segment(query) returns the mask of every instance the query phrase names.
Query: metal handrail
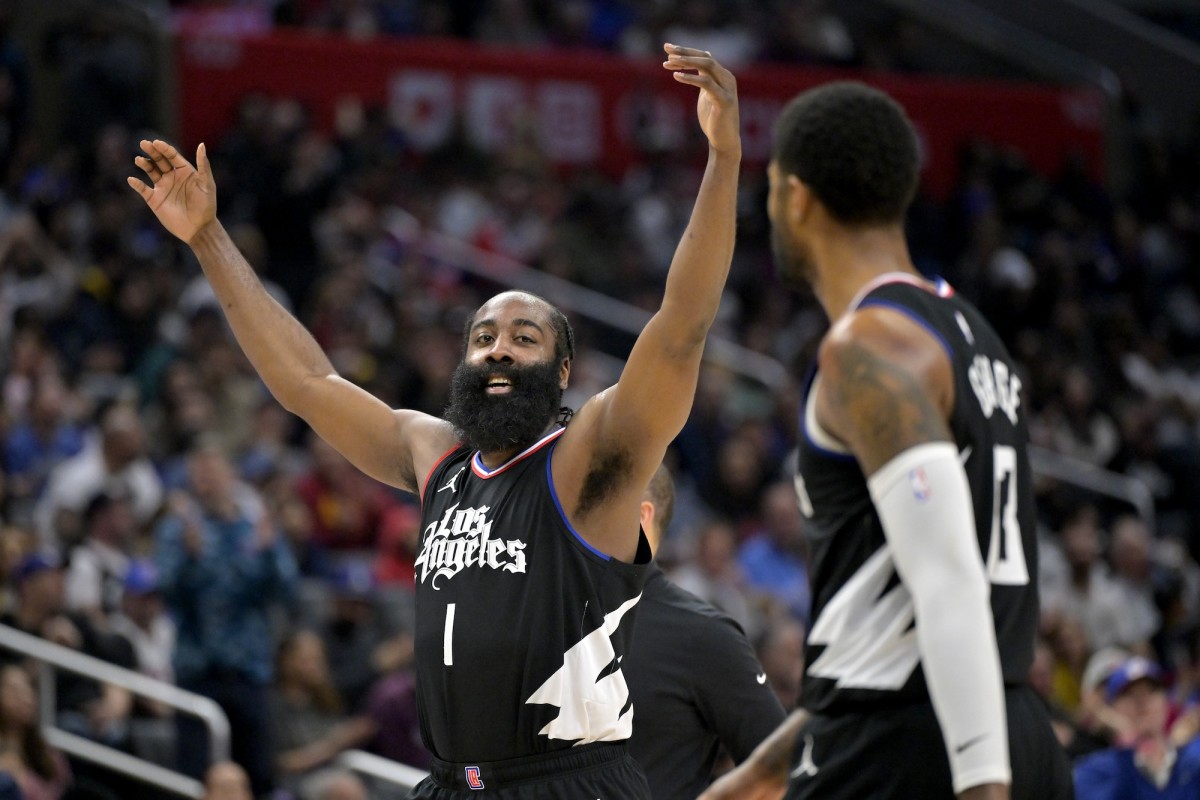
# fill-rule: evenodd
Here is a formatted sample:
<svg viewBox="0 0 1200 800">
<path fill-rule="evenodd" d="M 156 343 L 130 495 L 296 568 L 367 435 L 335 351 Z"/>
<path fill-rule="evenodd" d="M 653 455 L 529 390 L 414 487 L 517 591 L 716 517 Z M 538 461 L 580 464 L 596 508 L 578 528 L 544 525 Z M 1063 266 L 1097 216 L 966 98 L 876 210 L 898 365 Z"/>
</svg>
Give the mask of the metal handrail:
<svg viewBox="0 0 1200 800">
<path fill-rule="evenodd" d="M 1077 9 L 1077 13 L 1088 14 L 1101 19 L 1118 28 L 1126 35 L 1149 43 L 1172 56 L 1196 66 L 1200 66 L 1200 49 L 1195 42 L 1166 28 L 1152 24 L 1129 9 L 1105 0 L 1059 0 Z"/>
<path fill-rule="evenodd" d="M 551 299 L 565 310 L 600 322 L 635 336 L 640 333 L 653 315 L 638 307 L 597 291 L 534 268 L 508 257 L 484 251 L 453 237 L 431 230 L 421 230 L 422 249 L 426 256 L 448 264 L 457 269 L 510 286 L 518 286 Z M 777 360 L 723 337 L 710 335 L 705 350 L 704 359 L 772 389 L 780 388 L 788 379 L 787 369 Z"/>
<path fill-rule="evenodd" d="M 216 701 L 26 633 L 8 625 L 0 624 L 0 647 L 17 652 L 40 662 L 42 679 L 39 688 L 39 711 L 42 728 L 48 742 L 64 751 L 151 784 L 187 797 L 201 798 L 205 789 L 199 781 L 139 758 L 60 729 L 55 724 L 57 700 L 54 687 L 53 670 L 58 669 L 81 675 L 123 688 L 134 694 L 156 700 L 177 710 L 200 718 L 209 729 L 211 761 L 221 761 L 229 759 L 230 726 L 227 717 Z"/>
<path fill-rule="evenodd" d="M 1119 473 L 1104 469 L 1084 460 L 1064 455 L 1042 447 L 1029 446 L 1030 464 L 1036 474 L 1070 483 L 1098 494 L 1117 499 L 1127 503 L 1135 509 L 1151 531 L 1155 530 L 1156 516 L 1153 492 L 1144 481 Z"/>
<path fill-rule="evenodd" d="M 510 258 L 481 250 L 466 242 L 424 228 L 420 234 L 423 252 L 426 256 L 466 272 L 509 286 L 520 286 L 551 298 L 566 310 L 598 320 L 636 336 L 652 315 L 639 308 L 607 295 L 535 269 Z M 1156 519 L 1153 494 L 1144 482 L 1044 448 L 1030 446 L 1030 459 L 1035 472 L 1130 504 L 1153 531 Z M 710 336 L 705 358 L 721 365 L 736 373 L 760 382 L 771 389 L 778 389 L 787 379 L 787 370 L 779 361 L 720 337 Z M 604 355 L 599 365 L 614 377 L 618 376 L 625 360 Z M 392 232 L 399 237 L 411 237 L 411 229 L 402 230 L 398 227 Z M 909 0 L 895 0 L 896 4 L 905 4 Z"/>
<path fill-rule="evenodd" d="M 964 42 L 1011 62 L 1017 62 L 1032 70 L 1056 79 L 1085 83 L 1099 88 L 1113 101 L 1121 95 L 1121 81 L 1112 69 L 1060 43 L 1014 23 L 976 5 L 964 6 L 962 2 L 942 0 L 884 0 L 891 6 L 928 24 L 949 32 Z"/>
<path fill-rule="evenodd" d="M 338 766 L 381 780 L 391 783 L 402 789 L 411 789 L 428 776 L 428 772 L 360 750 L 349 750 L 341 753 L 336 757 L 335 762 Z"/>
</svg>

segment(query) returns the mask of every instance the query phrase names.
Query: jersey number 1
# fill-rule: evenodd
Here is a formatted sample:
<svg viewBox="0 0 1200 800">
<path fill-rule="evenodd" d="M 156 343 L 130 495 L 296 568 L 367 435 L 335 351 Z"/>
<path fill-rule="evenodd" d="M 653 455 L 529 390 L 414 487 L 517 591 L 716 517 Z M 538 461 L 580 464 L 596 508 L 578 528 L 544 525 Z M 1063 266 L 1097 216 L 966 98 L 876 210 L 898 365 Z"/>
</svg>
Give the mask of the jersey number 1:
<svg viewBox="0 0 1200 800">
<path fill-rule="evenodd" d="M 1020 586 L 1030 583 L 1024 551 L 1017 506 L 1017 461 L 1015 448 L 998 444 L 993 451 L 994 479 L 994 492 L 992 508 L 992 521 L 987 562 L 988 579 L 992 584 Z"/>
</svg>

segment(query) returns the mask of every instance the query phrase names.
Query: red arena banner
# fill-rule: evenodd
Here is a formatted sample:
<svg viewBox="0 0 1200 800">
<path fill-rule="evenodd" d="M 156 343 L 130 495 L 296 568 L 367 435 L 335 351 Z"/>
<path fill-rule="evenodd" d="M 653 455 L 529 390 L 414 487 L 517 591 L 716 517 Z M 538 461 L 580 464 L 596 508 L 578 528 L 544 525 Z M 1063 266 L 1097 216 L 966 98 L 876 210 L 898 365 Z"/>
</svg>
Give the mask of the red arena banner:
<svg viewBox="0 0 1200 800">
<path fill-rule="evenodd" d="M 416 149 L 436 149 L 461 129 L 475 146 L 488 153 L 503 149 L 523 126 L 531 125 L 546 156 L 561 166 L 599 167 L 612 175 L 698 135 L 693 121 L 695 92 L 673 82 L 656 60 L 634 61 L 599 52 L 494 49 L 452 40 L 352 40 L 331 35 L 281 32 L 235 39 L 183 34 L 178 41 L 180 88 L 180 133 L 187 146 L 218 138 L 232 125 L 240 99 L 252 92 L 295 99 L 305 105 L 320 128 L 331 129 L 339 107 L 350 101 L 383 109 Z M 832 79 L 858 78 L 888 91 L 905 106 L 920 132 L 925 153 L 924 181 L 939 196 L 952 188 L 961 146 L 976 138 L 1019 149 L 1036 169 L 1053 176 L 1069 153 L 1085 156 L 1094 175 L 1103 175 L 1104 98 L 1097 91 L 1028 84 L 972 81 L 763 65 L 738 70 L 744 161 L 759 167 L 769 158 L 771 127 L 784 102 L 799 91 Z"/>
</svg>

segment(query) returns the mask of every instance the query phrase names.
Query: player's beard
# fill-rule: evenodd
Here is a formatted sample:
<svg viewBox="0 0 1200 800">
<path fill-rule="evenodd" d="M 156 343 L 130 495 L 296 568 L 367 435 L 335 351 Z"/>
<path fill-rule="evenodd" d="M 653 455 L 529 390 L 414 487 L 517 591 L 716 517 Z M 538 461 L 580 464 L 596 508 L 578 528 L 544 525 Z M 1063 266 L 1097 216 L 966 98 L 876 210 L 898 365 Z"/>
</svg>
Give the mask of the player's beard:
<svg viewBox="0 0 1200 800">
<path fill-rule="evenodd" d="M 546 361 L 523 366 L 504 363 L 486 363 L 475 365 L 463 361 L 456 367 L 451 384 L 449 402 L 443 417 L 453 425 L 462 443 L 485 454 L 533 444 L 559 413 L 562 398 L 560 363 L 556 358 Z M 508 394 L 487 394 L 487 383 L 493 376 L 502 376 L 510 381 L 512 388 Z"/>
<path fill-rule="evenodd" d="M 771 246 L 778 276 L 784 283 L 792 288 L 802 290 L 810 290 L 816 278 L 816 266 L 810 250 L 799 242 L 790 240 L 781 225 L 773 225 L 771 231 Z"/>
</svg>

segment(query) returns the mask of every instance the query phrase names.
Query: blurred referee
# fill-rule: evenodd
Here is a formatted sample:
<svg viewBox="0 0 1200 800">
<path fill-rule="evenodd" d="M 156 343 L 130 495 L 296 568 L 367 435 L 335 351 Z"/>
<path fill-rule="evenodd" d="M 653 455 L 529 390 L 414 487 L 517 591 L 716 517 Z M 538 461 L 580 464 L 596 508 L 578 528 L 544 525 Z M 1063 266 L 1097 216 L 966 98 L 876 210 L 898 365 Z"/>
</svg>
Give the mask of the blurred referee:
<svg viewBox="0 0 1200 800">
<path fill-rule="evenodd" d="M 631 649 L 622 662 L 634 707 L 634 725 L 629 749 L 646 775 L 654 800 L 693 799 L 709 785 L 721 746 L 739 763 L 784 720 L 785 713 L 741 628 L 731 618 L 670 582 L 657 564 L 649 565 Z M 655 553 L 674 510 L 674 485 L 668 469 L 660 465 L 649 483 L 641 503 L 641 525 Z"/>
</svg>

